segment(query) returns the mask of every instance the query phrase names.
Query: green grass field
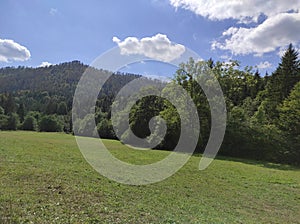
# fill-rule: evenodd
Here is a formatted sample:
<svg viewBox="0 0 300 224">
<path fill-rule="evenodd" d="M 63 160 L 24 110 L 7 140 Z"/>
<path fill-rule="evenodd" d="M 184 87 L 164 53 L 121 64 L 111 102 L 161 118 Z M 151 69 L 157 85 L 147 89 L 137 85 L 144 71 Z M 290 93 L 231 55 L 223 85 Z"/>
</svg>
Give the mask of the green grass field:
<svg viewBox="0 0 300 224">
<path fill-rule="evenodd" d="M 242 160 L 231 160 L 227 158 L 220 158 L 216 160 L 204 171 L 198 171 L 199 156 L 193 156 L 185 166 L 177 173 L 164 181 L 155 184 L 142 186 L 129 186 L 116 183 L 98 174 L 83 158 L 76 144 L 74 137 L 70 135 L 55 133 L 14 132 L 0 132 L 0 223 L 300 223 L 300 169 L 287 166 Z M 148 163 L 167 156 L 168 152 L 130 150 L 116 141 L 104 140 L 105 143 L 118 158 L 138 164 Z"/>
</svg>

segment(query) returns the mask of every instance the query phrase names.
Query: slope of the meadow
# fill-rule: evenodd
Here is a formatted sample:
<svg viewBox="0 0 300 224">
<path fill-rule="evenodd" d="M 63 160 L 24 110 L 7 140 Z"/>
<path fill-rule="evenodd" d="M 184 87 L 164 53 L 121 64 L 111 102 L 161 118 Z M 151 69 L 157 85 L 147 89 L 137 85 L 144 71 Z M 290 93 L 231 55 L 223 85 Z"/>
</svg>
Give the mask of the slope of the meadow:
<svg viewBox="0 0 300 224">
<path fill-rule="evenodd" d="M 0 132 L 0 223 L 300 223 L 300 169 L 289 166 L 225 158 L 216 159 L 205 171 L 198 171 L 199 156 L 193 156 L 181 170 L 171 177 L 159 183 L 142 186 L 129 186 L 114 182 L 98 174 L 84 159 L 77 147 L 74 137 L 70 135 L 55 133 L 18 132 Z M 164 158 L 169 152 L 155 150 L 151 151 L 130 150 L 123 145 L 116 141 L 104 140 L 104 142 L 114 155 L 123 160 L 138 164 L 149 163 Z"/>
</svg>

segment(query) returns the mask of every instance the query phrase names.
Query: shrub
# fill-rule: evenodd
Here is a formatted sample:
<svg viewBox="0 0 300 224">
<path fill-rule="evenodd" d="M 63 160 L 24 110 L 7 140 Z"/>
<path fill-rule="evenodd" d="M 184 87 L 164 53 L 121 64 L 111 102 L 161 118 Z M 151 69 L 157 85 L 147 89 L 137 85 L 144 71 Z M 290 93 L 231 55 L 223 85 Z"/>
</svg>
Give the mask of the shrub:
<svg viewBox="0 0 300 224">
<path fill-rule="evenodd" d="M 11 113 L 8 118 L 7 125 L 7 129 L 10 130 L 17 130 L 20 122 L 18 114 L 14 113 Z"/>
<path fill-rule="evenodd" d="M 0 114 L 0 130 L 6 130 L 7 128 L 8 123 L 8 119 L 9 117 L 3 114 Z"/>
<path fill-rule="evenodd" d="M 56 116 L 52 115 L 47 115 L 43 117 L 42 118 L 39 124 L 39 129 L 40 131 L 49 132 L 62 132 L 63 130 L 63 126 Z"/>
<path fill-rule="evenodd" d="M 99 135 L 101 138 L 114 139 L 116 138 L 111 121 L 107 120 L 108 119 L 103 119 L 97 126 L 97 130 L 99 134 Z"/>
<path fill-rule="evenodd" d="M 37 129 L 37 119 L 36 121 L 35 117 L 28 115 L 27 115 L 24 120 L 23 124 L 22 125 L 22 129 L 25 130 L 36 131 Z"/>
</svg>

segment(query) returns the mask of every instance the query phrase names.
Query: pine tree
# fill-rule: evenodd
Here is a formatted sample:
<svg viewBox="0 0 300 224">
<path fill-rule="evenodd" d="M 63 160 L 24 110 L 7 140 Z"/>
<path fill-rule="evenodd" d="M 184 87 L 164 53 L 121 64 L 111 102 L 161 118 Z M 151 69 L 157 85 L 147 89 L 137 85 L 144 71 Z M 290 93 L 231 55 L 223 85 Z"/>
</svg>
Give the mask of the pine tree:
<svg viewBox="0 0 300 224">
<path fill-rule="evenodd" d="M 57 114 L 62 115 L 66 115 L 68 112 L 67 108 L 67 104 L 63 101 L 59 103 L 57 109 Z"/>
<path fill-rule="evenodd" d="M 268 94 L 266 109 L 267 107 L 266 113 L 270 121 L 273 121 L 277 119 L 279 115 L 277 108 L 289 95 L 296 83 L 300 81 L 300 63 L 298 59 L 298 52 L 294 49 L 291 43 L 283 56 L 279 65 L 276 70 L 269 79 L 267 86 L 266 86 Z"/>
<path fill-rule="evenodd" d="M 280 62 L 279 66 L 275 72 L 275 83 L 278 84 L 278 85 L 280 92 L 279 96 L 281 101 L 288 97 L 288 96 L 295 85 L 296 83 L 300 81 L 300 62 L 298 59 L 298 52 L 294 49 L 292 44 L 291 43 L 285 53 L 281 59 L 281 64 Z"/>
<path fill-rule="evenodd" d="M 4 104 L 5 113 L 8 115 L 14 112 L 15 112 L 16 107 L 14 98 L 12 94 L 8 94 L 7 98 L 6 99 L 5 106 Z"/>
<path fill-rule="evenodd" d="M 24 120 L 25 112 L 25 107 L 23 103 L 21 103 L 18 108 L 17 113 L 19 116 L 21 122 L 25 121 Z"/>
</svg>

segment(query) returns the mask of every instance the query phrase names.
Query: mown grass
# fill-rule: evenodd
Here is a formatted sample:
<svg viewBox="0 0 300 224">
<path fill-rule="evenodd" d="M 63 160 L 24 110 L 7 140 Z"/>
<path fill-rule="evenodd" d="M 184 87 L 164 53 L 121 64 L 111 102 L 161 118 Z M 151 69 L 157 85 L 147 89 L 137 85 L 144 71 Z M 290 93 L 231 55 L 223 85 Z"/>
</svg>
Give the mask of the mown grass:
<svg viewBox="0 0 300 224">
<path fill-rule="evenodd" d="M 142 186 L 129 186 L 116 183 L 100 175 L 89 166 L 80 153 L 73 136 L 64 134 L 52 133 L 17 132 L 0 132 L 0 223 L 300 223 L 300 169 L 292 167 L 243 160 L 233 161 L 223 158 L 215 160 L 208 169 L 202 171 L 198 170 L 199 157 L 193 156 L 185 166 L 177 173 L 164 181 L 154 184 Z M 140 164 L 148 163 L 165 157 L 169 153 L 155 150 L 149 151 L 130 150 L 116 141 L 104 140 L 105 143 L 118 158 Z"/>
</svg>

